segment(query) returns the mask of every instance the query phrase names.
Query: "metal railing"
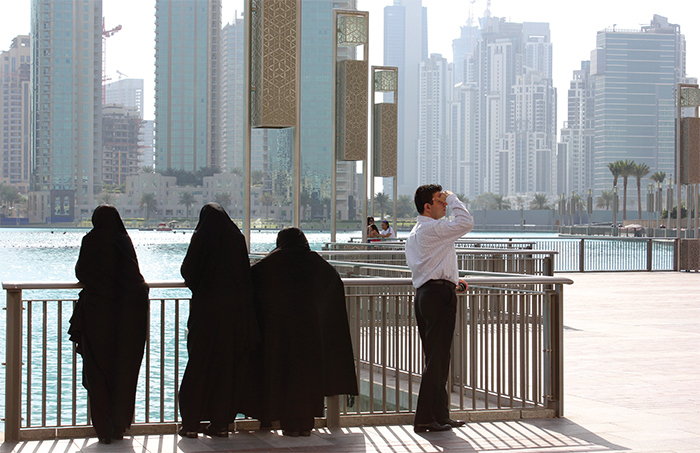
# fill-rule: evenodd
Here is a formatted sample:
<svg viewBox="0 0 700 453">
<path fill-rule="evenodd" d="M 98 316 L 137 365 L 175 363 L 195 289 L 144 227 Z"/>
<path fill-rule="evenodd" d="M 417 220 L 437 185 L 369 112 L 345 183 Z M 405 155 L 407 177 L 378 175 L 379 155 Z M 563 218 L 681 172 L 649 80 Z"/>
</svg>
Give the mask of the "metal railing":
<svg viewBox="0 0 700 453">
<path fill-rule="evenodd" d="M 497 409 L 508 412 L 507 418 L 519 417 L 523 411 L 532 411 L 528 416 L 554 417 L 563 415 L 562 331 L 562 285 L 573 283 L 564 277 L 470 277 L 468 294 L 460 295 L 451 373 L 452 409 L 461 416 L 476 420 L 481 412 Z M 92 435 L 86 393 L 81 384 L 80 357 L 76 354 L 67 334 L 68 322 L 77 298 L 79 283 L 2 283 L 7 295 L 5 440 L 37 438 L 79 437 Z M 325 424 L 349 426 L 375 424 L 411 423 L 424 362 L 412 308 L 413 288 L 408 278 L 345 278 L 346 300 L 361 394 L 352 405 L 338 397 L 328 398 Z M 183 282 L 149 282 L 153 290 L 177 292 L 183 294 L 151 298 L 150 330 L 138 385 L 136 413 L 130 434 L 175 432 L 179 418 L 176 395 L 187 358 L 185 332 L 189 299 Z M 31 293 L 48 292 L 42 297 L 23 298 L 23 290 Z M 238 419 L 236 429 L 243 429 L 255 421 Z"/>
<path fill-rule="evenodd" d="M 487 238 L 463 238 L 455 243 L 458 254 L 463 250 L 472 250 L 481 251 L 485 248 L 511 250 L 531 250 L 535 253 L 547 253 L 556 254 L 556 258 L 552 257 L 552 272 L 597 272 L 620 271 L 669 271 L 678 270 L 676 258 L 679 252 L 678 240 L 673 238 L 644 238 L 602 237 L 542 237 L 518 238 L 517 241 L 499 240 L 494 241 Z M 392 250 L 403 250 L 404 244 L 382 244 L 378 245 L 355 243 L 326 243 L 323 252 L 334 250 L 369 250 L 385 251 L 388 247 Z M 532 274 L 528 271 L 522 272 L 512 267 L 504 271 L 496 265 L 497 260 L 491 249 L 492 269 L 496 272 L 523 273 Z M 464 270 L 487 270 L 465 265 Z M 530 259 L 538 259 L 535 254 Z M 551 275 L 544 271 L 543 275 Z"/>
</svg>

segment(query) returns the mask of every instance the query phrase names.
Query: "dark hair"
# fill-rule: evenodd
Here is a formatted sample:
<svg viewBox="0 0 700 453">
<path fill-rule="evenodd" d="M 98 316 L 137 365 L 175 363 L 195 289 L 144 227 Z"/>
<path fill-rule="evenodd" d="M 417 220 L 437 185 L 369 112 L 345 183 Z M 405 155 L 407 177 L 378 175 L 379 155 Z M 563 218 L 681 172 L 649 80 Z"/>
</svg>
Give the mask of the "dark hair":
<svg viewBox="0 0 700 453">
<path fill-rule="evenodd" d="M 369 226 L 370 222 L 374 223 L 374 217 L 369 216 L 368 218 L 367 216 L 367 223 Z"/>
<path fill-rule="evenodd" d="M 389 225 L 389 222 L 386 220 L 382 220 L 382 223 L 387 223 L 385 224 Z"/>
<path fill-rule="evenodd" d="M 432 204 L 432 197 L 435 192 L 442 192 L 442 186 L 434 184 L 429 184 L 427 185 L 423 185 L 417 188 L 415 192 L 414 200 L 418 213 L 422 215 L 424 211 L 424 207 L 425 203 Z"/>
<path fill-rule="evenodd" d="M 370 225 L 370 229 L 375 230 L 373 231 L 379 232 L 378 228 L 375 224 L 371 224 L 373 225 Z"/>
</svg>

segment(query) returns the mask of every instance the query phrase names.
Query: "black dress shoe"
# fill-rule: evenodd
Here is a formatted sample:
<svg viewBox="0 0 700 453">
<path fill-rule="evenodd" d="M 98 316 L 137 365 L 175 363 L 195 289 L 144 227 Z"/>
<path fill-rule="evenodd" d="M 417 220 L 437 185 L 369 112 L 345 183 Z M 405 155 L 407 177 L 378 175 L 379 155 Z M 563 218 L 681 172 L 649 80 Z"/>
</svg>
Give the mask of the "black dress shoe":
<svg viewBox="0 0 700 453">
<path fill-rule="evenodd" d="M 219 429 L 214 427 L 213 428 L 211 424 L 203 429 L 202 428 L 202 433 L 207 435 L 211 437 L 229 437 L 229 433 L 227 428 L 225 428 Z"/>
<path fill-rule="evenodd" d="M 449 418 L 441 421 L 437 423 L 449 425 L 454 428 L 456 428 L 461 427 L 465 425 L 465 422 L 461 420 L 457 420 L 449 419 Z"/>
<path fill-rule="evenodd" d="M 309 430 L 302 430 L 298 433 L 300 433 L 300 436 L 305 437 L 309 437 L 311 435 L 311 431 Z"/>
<path fill-rule="evenodd" d="M 111 440 L 113 440 L 109 437 L 106 437 L 102 438 L 98 438 L 99 443 L 106 444 L 111 444 Z"/>
<path fill-rule="evenodd" d="M 283 430 L 283 434 L 284 436 L 293 437 L 299 437 L 300 435 L 300 431 L 288 430 Z"/>
<path fill-rule="evenodd" d="M 194 439 L 198 438 L 198 432 L 196 431 L 186 431 L 185 428 L 181 428 L 178 432 L 178 434 L 182 437 Z"/>
<path fill-rule="evenodd" d="M 448 424 L 443 424 L 436 422 L 432 422 L 427 424 L 414 424 L 414 432 L 419 433 L 430 431 L 444 431 L 451 430 L 452 426 Z"/>
</svg>

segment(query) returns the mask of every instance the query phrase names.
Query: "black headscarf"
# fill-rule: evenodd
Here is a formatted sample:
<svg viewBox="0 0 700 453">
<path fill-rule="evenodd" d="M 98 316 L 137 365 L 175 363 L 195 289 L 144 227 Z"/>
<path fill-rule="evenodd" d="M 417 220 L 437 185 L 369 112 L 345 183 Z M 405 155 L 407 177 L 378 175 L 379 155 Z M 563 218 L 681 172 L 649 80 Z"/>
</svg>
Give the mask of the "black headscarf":
<svg viewBox="0 0 700 453">
<path fill-rule="evenodd" d="M 192 293 L 187 336 L 189 358 L 179 393 L 180 407 L 185 431 L 198 431 L 199 421 L 208 420 L 217 425 L 229 424 L 239 410 L 241 394 L 246 391 L 244 382 L 247 354 L 252 346 L 259 340 L 257 321 L 252 303 L 252 288 L 248 252 L 244 237 L 223 208 L 215 203 L 209 203 L 201 209 L 200 217 L 181 268 L 181 273 Z"/>
<path fill-rule="evenodd" d="M 83 384 L 89 392 L 93 424 L 100 438 L 109 438 L 120 435 L 130 426 L 134 411 L 136 387 L 148 329 L 148 287 L 140 273 L 134 248 L 116 208 L 108 205 L 101 205 L 96 208 L 92 217 L 94 228 L 84 236 L 75 269 L 78 280 L 85 285 L 70 321 L 69 336 L 83 357 Z"/>
<path fill-rule="evenodd" d="M 265 420 L 319 416 L 323 413 L 323 397 L 338 394 L 358 394 L 352 347 L 345 304 L 344 285 L 336 270 L 317 253 L 310 250 L 306 237 L 300 229 L 292 227 L 283 230 L 278 234 L 276 250 L 252 266 L 254 297 L 259 316 L 262 340 L 260 350 L 256 355 L 257 362 L 253 368 L 254 377 L 252 385 L 257 401 L 255 407 L 247 414 Z"/>
</svg>

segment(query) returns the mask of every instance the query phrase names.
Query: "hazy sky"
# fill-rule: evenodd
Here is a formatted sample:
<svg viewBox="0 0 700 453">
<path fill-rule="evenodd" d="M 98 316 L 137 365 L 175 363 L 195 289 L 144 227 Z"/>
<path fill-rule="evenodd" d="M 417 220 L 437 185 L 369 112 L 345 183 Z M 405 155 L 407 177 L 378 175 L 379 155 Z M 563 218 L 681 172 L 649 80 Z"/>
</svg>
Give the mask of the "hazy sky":
<svg viewBox="0 0 700 453">
<path fill-rule="evenodd" d="M 554 84 L 558 90 L 558 110 L 557 129 L 561 128 L 566 116 L 566 94 L 573 70 L 580 68 L 580 61 L 590 59 L 590 52 L 595 46 L 596 32 L 616 25 L 617 29 L 639 29 L 641 25 L 648 25 L 654 14 L 666 16 L 671 23 L 679 24 L 687 42 L 687 76 L 700 78 L 700 28 L 695 23 L 700 15 L 700 3 L 689 0 L 588 0 L 584 1 L 560 0 L 492 0 L 490 9 L 493 16 L 504 17 L 513 22 L 549 22 L 554 51 Z M 153 119 L 154 40 L 155 0 L 103 0 L 104 15 L 108 29 L 122 24 L 123 29 L 107 40 L 107 73 L 113 80 L 117 79 L 116 69 L 132 78 L 143 78 L 145 82 L 145 119 Z M 441 54 L 452 62 L 452 40 L 460 36 L 460 26 L 468 23 L 470 6 L 474 12 L 475 24 L 477 18 L 482 16 L 486 8 L 486 0 L 476 0 L 472 6 L 470 0 L 423 0 L 423 5 L 428 7 L 429 52 Z M 7 49 L 13 36 L 30 32 L 30 0 L 0 0 L 0 49 Z M 383 7 L 393 4 L 393 0 L 358 0 L 358 10 L 370 11 L 370 64 L 383 65 Z M 223 23 L 231 22 L 237 10 L 239 15 L 243 9 L 244 0 L 223 0 Z"/>
</svg>

